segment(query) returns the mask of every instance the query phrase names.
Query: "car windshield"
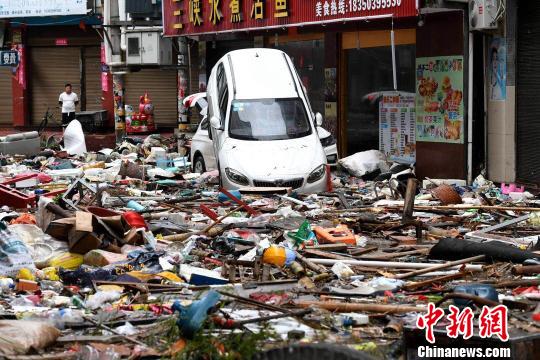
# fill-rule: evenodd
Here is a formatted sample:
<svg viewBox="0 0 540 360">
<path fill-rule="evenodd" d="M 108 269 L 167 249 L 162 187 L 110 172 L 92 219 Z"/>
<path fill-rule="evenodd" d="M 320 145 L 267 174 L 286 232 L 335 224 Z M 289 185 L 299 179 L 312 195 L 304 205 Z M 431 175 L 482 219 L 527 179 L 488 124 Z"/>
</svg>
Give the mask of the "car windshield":
<svg viewBox="0 0 540 360">
<path fill-rule="evenodd" d="M 229 135 L 233 138 L 247 140 L 281 140 L 299 138 L 311 134 L 311 127 L 302 101 L 298 98 L 286 98 L 283 99 L 236 100 L 232 102 L 231 109 L 231 114 L 229 124 Z"/>
</svg>

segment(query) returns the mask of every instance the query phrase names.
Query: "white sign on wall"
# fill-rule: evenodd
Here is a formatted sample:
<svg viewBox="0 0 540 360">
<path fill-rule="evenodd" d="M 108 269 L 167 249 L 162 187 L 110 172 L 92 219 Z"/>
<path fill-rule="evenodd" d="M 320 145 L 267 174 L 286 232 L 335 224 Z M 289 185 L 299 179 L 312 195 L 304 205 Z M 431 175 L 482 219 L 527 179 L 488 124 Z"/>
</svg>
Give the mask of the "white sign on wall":
<svg viewBox="0 0 540 360">
<path fill-rule="evenodd" d="M 87 13 L 87 0 L 0 0 L 0 18 L 33 17 L 52 16 L 75 15 L 83 15 Z"/>
</svg>

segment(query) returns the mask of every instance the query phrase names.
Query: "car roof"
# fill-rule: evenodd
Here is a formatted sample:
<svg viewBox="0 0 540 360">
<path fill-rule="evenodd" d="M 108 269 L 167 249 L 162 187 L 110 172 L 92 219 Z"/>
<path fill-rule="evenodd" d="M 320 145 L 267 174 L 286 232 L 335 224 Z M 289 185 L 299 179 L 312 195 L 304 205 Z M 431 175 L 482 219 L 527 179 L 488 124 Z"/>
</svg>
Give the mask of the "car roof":
<svg viewBox="0 0 540 360">
<path fill-rule="evenodd" d="M 232 51 L 225 55 L 226 60 L 225 66 L 229 60 L 232 65 L 236 95 L 236 99 L 278 98 L 286 98 L 299 97 L 292 74 L 295 70 L 289 68 L 287 61 L 288 56 L 284 52 L 274 49 L 253 48 Z"/>
</svg>

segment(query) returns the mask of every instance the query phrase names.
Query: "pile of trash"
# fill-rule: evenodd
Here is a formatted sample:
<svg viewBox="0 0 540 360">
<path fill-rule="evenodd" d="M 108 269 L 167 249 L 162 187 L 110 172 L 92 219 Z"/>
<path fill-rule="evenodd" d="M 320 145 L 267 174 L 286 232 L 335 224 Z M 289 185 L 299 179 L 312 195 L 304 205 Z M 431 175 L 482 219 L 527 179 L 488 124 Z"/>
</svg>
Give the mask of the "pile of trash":
<svg viewBox="0 0 540 360">
<path fill-rule="evenodd" d="M 45 358 L 102 359 L 141 358 L 270 358 L 286 347 L 288 354 L 306 355 L 310 349 L 324 358 L 398 358 L 427 340 L 420 320 L 432 312 L 431 303 L 444 310 L 470 308 L 478 319 L 483 311 L 503 304 L 507 310 L 508 339 L 538 340 L 540 317 L 540 260 L 538 240 L 540 233 L 540 200 L 522 187 L 504 184 L 500 187 L 479 176 L 470 187 L 460 180 L 428 179 L 419 184 L 409 166 L 386 164 L 374 153 L 341 160 L 341 166 L 333 171 L 330 191 L 302 196 L 290 188 L 251 188 L 241 191 L 220 189 L 218 172 L 192 173 L 186 151 L 178 151 L 177 141 L 153 135 L 143 140 L 131 139 L 116 148 L 70 156 L 66 151 L 46 150 L 32 157 L 4 156 L 0 160 L 0 356 L 14 359 Z M 445 341 L 448 322 L 443 319 L 431 330 L 438 341 Z M 483 343 L 476 329 L 471 340 Z"/>
</svg>

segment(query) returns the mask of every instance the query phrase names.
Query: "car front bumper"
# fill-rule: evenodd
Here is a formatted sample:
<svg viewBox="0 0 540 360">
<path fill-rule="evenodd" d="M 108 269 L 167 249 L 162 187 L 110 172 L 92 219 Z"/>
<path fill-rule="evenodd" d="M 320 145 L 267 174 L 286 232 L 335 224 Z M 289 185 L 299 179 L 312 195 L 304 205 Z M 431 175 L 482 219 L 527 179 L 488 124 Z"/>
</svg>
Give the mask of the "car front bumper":
<svg viewBox="0 0 540 360">
<path fill-rule="evenodd" d="M 299 176 L 282 177 L 278 179 L 265 179 L 264 182 L 256 179 L 247 178 L 250 184 L 246 186 L 237 184 L 229 179 L 223 171 L 220 171 L 220 174 L 223 187 L 228 190 L 235 189 L 240 189 L 248 187 L 291 187 L 286 184 L 302 177 Z M 324 176 L 319 180 L 312 183 L 307 183 L 307 176 L 303 177 L 302 185 L 292 189 L 295 191 L 302 193 L 317 193 L 327 191 L 327 179 L 329 175 L 327 171 Z"/>
</svg>

